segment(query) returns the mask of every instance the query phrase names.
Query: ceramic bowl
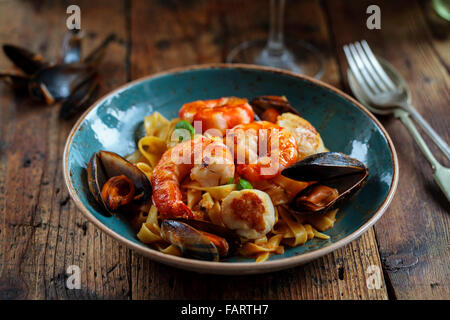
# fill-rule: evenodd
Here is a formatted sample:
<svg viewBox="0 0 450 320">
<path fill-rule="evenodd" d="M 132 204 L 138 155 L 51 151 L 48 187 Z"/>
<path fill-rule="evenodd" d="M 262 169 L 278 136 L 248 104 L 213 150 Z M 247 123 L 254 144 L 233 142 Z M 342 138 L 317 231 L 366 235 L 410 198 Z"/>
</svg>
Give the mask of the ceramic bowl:
<svg viewBox="0 0 450 320">
<path fill-rule="evenodd" d="M 135 251 L 156 261 L 176 267 L 199 272 L 222 274 L 248 274 L 269 272 L 300 265 L 327 254 L 345 245 L 359 237 L 381 217 L 392 199 L 397 185 L 398 177 L 397 157 L 391 139 L 377 119 L 355 100 L 337 89 L 322 82 L 300 75 L 275 69 L 245 65 L 214 64 L 182 68 L 149 76 L 129 83 L 101 98 L 81 116 L 68 137 L 63 158 L 65 181 L 74 202 L 87 219 L 104 232 Z M 286 249 L 284 255 L 274 255 L 265 263 L 256 263 L 252 260 L 240 257 L 232 257 L 220 262 L 208 262 L 163 254 L 138 241 L 136 234 L 127 221 L 119 216 L 106 217 L 99 212 L 89 192 L 86 180 L 86 168 L 91 155 L 98 150 L 109 150 L 124 156 L 136 150 L 136 137 L 145 116 L 157 111 L 169 119 L 176 117 L 179 109 L 183 103 L 200 99 L 213 99 L 225 96 L 234 96 L 251 98 L 260 95 L 285 95 L 298 112 L 316 127 L 330 151 L 340 151 L 360 160 L 368 166 L 370 174 L 366 185 L 352 201 L 341 206 L 334 228 L 324 232 L 330 236 L 330 240 L 314 239 L 301 246 Z"/>
</svg>

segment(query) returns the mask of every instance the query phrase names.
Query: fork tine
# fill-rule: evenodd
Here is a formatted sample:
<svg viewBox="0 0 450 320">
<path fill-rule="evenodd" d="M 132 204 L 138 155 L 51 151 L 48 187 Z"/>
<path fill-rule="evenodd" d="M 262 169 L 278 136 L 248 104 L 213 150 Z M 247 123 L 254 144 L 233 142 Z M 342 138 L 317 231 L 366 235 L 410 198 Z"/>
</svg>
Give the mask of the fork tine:
<svg viewBox="0 0 450 320">
<path fill-rule="evenodd" d="M 375 94 L 379 94 L 381 88 L 377 85 L 365 66 L 363 62 L 359 56 L 354 45 L 352 43 L 348 45 L 351 53 L 358 69 L 360 73 L 365 80 L 367 84 Z"/>
<path fill-rule="evenodd" d="M 369 60 L 379 76 L 380 76 L 386 85 L 392 90 L 397 90 L 397 88 L 378 61 L 378 60 L 373 53 L 368 44 L 366 40 L 362 40 L 361 43 L 362 47 L 364 50 Z"/>
<path fill-rule="evenodd" d="M 375 70 L 371 63 L 370 63 L 368 58 L 365 52 L 362 47 L 360 41 L 359 43 L 358 41 L 354 43 L 355 49 L 362 62 L 364 66 L 368 71 L 369 76 L 370 75 L 377 85 L 381 90 L 382 91 L 389 91 L 390 89 L 386 86 L 381 78 Z"/>
<path fill-rule="evenodd" d="M 356 80 L 363 90 L 367 96 L 371 99 L 372 99 L 373 93 L 369 88 L 367 85 L 366 81 L 361 74 L 351 53 L 348 45 L 344 45 L 343 48 L 345 54 L 350 68 Z"/>
</svg>

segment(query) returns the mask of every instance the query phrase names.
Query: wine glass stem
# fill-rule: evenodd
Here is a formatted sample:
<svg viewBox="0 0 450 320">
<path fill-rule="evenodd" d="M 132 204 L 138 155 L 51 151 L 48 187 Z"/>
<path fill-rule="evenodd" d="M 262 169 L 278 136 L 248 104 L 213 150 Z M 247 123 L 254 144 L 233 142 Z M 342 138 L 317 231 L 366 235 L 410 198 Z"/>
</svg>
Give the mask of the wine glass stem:
<svg viewBox="0 0 450 320">
<path fill-rule="evenodd" d="M 285 0 L 270 0 L 270 26 L 268 39 L 267 44 L 267 51 L 270 56 L 280 56 L 284 50 L 283 29 L 283 20 L 284 16 Z"/>
</svg>

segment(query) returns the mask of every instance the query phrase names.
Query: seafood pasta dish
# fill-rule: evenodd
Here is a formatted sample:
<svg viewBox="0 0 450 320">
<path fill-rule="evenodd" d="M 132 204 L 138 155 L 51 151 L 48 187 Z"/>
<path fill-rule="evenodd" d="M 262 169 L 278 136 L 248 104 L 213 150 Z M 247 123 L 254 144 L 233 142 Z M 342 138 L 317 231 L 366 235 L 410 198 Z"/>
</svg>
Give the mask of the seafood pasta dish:
<svg viewBox="0 0 450 320">
<path fill-rule="evenodd" d="M 233 97 L 187 102 L 179 109 L 178 118 L 167 119 L 157 111 L 143 118 L 145 133 L 138 141 L 136 151 L 124 157 L 106 150 L 100 150 L 93 154 L 87 169 L 87 176 L 90 192 L 106 215 L 120 214 L 128 219 L 140 241 L 163 253 L 201 260 L 219 261 L 224 258 L 237 255 L 254 259 L 258 262 L 266 261 L 271 255 L 284 253 L 285 247 L 299 246 L 314 238 L 324 241 L 330 238 L 325 232 L 334 226 L 339 206 L 362 188 L 368 177 L 368 169 L 364 163 L 338 152 L 329 152 L 316 129 L 293 108 L 285 97 L 273 96 L 262 96 L 251 99 Z"/>
</svg>

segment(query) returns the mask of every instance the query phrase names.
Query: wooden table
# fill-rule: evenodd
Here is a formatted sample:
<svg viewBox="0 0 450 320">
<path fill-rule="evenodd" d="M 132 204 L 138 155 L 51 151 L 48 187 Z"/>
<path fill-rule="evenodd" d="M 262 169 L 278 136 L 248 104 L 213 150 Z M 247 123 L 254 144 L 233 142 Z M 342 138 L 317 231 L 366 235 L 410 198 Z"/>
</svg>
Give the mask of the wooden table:
<svg viewBox="0 0 450 320">
<path fill-rule="evenodd" d="M 129 250 L 88 223 L 69 198 L 62 176 L 62 153 L 66 138 L 75 120 L 63 121 L 58 119 L 58 106 L 37 105 L 26 98 L 17 96 L 2 83 L 0 92 L 0 299 L 172 299 L 377 299 L 450 299 L 449 248 L 449 204 L 433 182 L 431 169 L 405 129 L 396 119 L 380 118 L 395 143 L 400 163 L 400 178 L 397 193 L 390 207 L 378 223 L 359 239 L 343 248 L 305 266 L 265 275 L 232 277 L 194 274 L 155 263 Z M 179 66 L 223 61 L 232 47 L 245 40 L 266 36 L 268 24 L 268 1 L 178 1 L 85 0 L 69 2 L 81 6 L 82 28 L 86 33 L 83 51 L 88 52 L 112 31 L 120 40 L 111 46 L 101 69 L 103 81 L 102 95 L 128 81 L 159 71 Z M 287 1 L 286 32 L 288 36 L 309 41 L 319 47 L 326 59 L 325 81 L 348 92 L 345 59 L 341 45 L 356 40 L 367 39 L 376 53 L 388 59 L 405 77 L 412 90 L 415 105 L 435 129 L 449 143 L 449 85 L 450 39 L 449 24 L 443 24 L 429 8 L 429 2 L 405 1 Z M 11 1 L 0 1 L 0 42 L 20 44 L 55 60 L 59 57 L 62 37 L 65 31 L 66 3 L 61 1 Z M 367 30 L 366 25 L 366 7 L 376 2 L 381 8 L 381 30 Z M 66 270 L 69 265 L 79 265 L 82 273 L 80 290 L 66 289 Z M 369 289 L 366 284 L 367 268 L 372 265 L 379 266 L 383 283 L 380 289 Z M 9 61 L 1 54 L 0 68 L 10 67 Z M 444 161 L 434 146 L 433 151 Z"/>
</svg>

